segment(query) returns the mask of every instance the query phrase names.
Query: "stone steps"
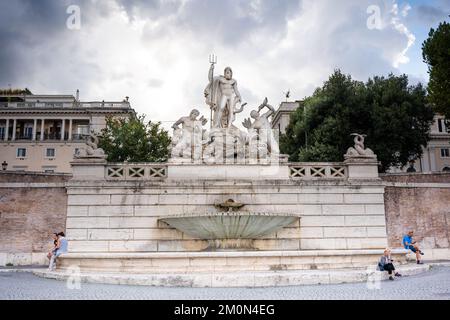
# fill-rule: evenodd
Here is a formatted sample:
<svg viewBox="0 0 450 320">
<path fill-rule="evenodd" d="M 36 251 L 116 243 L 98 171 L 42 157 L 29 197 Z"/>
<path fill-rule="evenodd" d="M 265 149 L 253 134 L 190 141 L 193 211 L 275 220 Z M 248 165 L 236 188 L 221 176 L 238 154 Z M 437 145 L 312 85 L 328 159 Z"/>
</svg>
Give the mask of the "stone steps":
<svg viewBox="0 0 450 320">
<path fill-rule="evenodd" d="M 384 250 L 305 250 L 303 251 L 244 251 L 222 252 L 159 252 L 137 253 L 69 253 L 60 258 L 58 262 L 58 269 L 63 270 L 77 267 L 83 272 L 111 272 L 164 274 L 165 273 L 193 273 L 267 271 L 339 269 L 350 268 L 363 268 L 376 265 Z M 393 257 L 397 265 L 406 263 L 405 250 L 393 250 Z"/>
<path fill-rule="evenodd" d="M 274 271 L 238 272 L 187 273 L 144 274 L 122 273 L 104 273 L 86 272 L 76 273 L 76 269 L 63 271 L 54 271 L 34 270 L 34 274 L 45 278 L 61 280 L 95 283 L 130 285 L 158 286 L 163 287 L 263 287 L 286 286 L 345 283 L 358 282 L 368 282 L 368 288 L 376 288 L 380 285 L 380 281 L 388 279 L 387 272 L 376 271 L 374 266 L 369 268 L 349 269 L 317 270 Z M 397 270 L 404 276 L 409 276 L 421 273 L 429 270 L 430 265 L 423 265 L 410 264 L 397 266 Z"/>
</svg>

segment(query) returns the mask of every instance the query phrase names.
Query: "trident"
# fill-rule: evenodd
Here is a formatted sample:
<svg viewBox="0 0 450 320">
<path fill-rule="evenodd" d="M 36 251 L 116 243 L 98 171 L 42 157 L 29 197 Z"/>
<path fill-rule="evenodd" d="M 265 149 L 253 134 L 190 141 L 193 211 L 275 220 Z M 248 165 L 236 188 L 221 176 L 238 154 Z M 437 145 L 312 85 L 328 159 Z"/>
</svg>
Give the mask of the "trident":
<svg viewBox="0 0 450 320">
<path fill-rule="evenodd" d="M 217 56 L 213 54 L 210 54 L 209 57 L 209 61 L 212 66 L 215 66 L 213 65 L 217 64 Z M 214 109 L 210 108 L 210 125 L 212 129 L 213 115 L 213 110 Z M 211 82 L 211 91 L 213 87 L 213 82 Z"/>
<path fill-rule="evenodd" d="M 214 64 L 213 65 L 217 63 L 217 56 L 213 55 L 215 54 L 210 54 L 209 56 L 209 60 L 210 64 Z"/>
</svg>

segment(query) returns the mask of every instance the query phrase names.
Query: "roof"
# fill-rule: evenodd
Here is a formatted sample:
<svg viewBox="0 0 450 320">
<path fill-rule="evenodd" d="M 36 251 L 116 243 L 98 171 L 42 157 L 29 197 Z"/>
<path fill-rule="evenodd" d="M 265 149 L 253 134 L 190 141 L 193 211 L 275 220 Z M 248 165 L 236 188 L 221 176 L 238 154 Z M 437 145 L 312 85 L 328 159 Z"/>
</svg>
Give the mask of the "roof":
<svg viewBox="0 0 450 320">
<path fill-rule="evenodd" d="M 278 108 L 277 112 L 284 111 L 291 112 L 296 110 L 299 106 L 301 102 L 300 101 L 297 101 L 293 102 L 283 102 L 281 103 L 279 108 Z"/>
</svg>

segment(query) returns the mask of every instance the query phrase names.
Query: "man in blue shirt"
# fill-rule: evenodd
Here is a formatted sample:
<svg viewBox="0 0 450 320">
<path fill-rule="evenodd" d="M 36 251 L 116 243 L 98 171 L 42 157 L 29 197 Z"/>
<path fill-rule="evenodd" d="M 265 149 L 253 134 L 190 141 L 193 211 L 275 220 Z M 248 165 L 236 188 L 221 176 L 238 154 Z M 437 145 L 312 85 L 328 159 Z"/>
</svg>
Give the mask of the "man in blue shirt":
<svg viewBox="0 0 450 320">
<path fill-rule="evenodd" d="M 403 238 L 403 245 L 405 249 L 409 249 L 416 254 L 417 265 L 418 264 L 423 264 L 421 261 L 421 255 L 424 255 L 424 253 L 420 250 L 415 241 L 413 241 L 413 233 L 414 233 L 411 229 Z"/>
</svg>

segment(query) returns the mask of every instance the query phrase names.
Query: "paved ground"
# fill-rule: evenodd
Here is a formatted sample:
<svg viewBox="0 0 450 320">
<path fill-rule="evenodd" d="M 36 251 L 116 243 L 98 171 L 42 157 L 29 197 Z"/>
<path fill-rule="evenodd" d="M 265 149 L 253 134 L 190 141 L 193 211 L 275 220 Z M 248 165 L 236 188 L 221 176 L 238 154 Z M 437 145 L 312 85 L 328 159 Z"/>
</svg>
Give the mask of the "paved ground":
<svg viewBox="0 0 450 320">
<path fill-rule="evenodd" d="M 139 299 L 166 299 L 170 300 L 185 299 L 221 299 L 225 300 L 236 299 L 252 300 L 279 299 L 423 299 L 443 299 L 450 300 L 450 267 L 439 266 L 433 267 L 431 271 L 414 276 L 399 278 L 394 281 L 381 281 L 379 289 L 368 289 L 367 283 L 306 286 L 264 288 L 170 288 L 97 284 L 81 283 L 81 289 L 68 289 L 67 282 L 39 278 L 29 273 L 13 272 L 0 272 L 0 299 L 27 299 Z"/>
</svg>

